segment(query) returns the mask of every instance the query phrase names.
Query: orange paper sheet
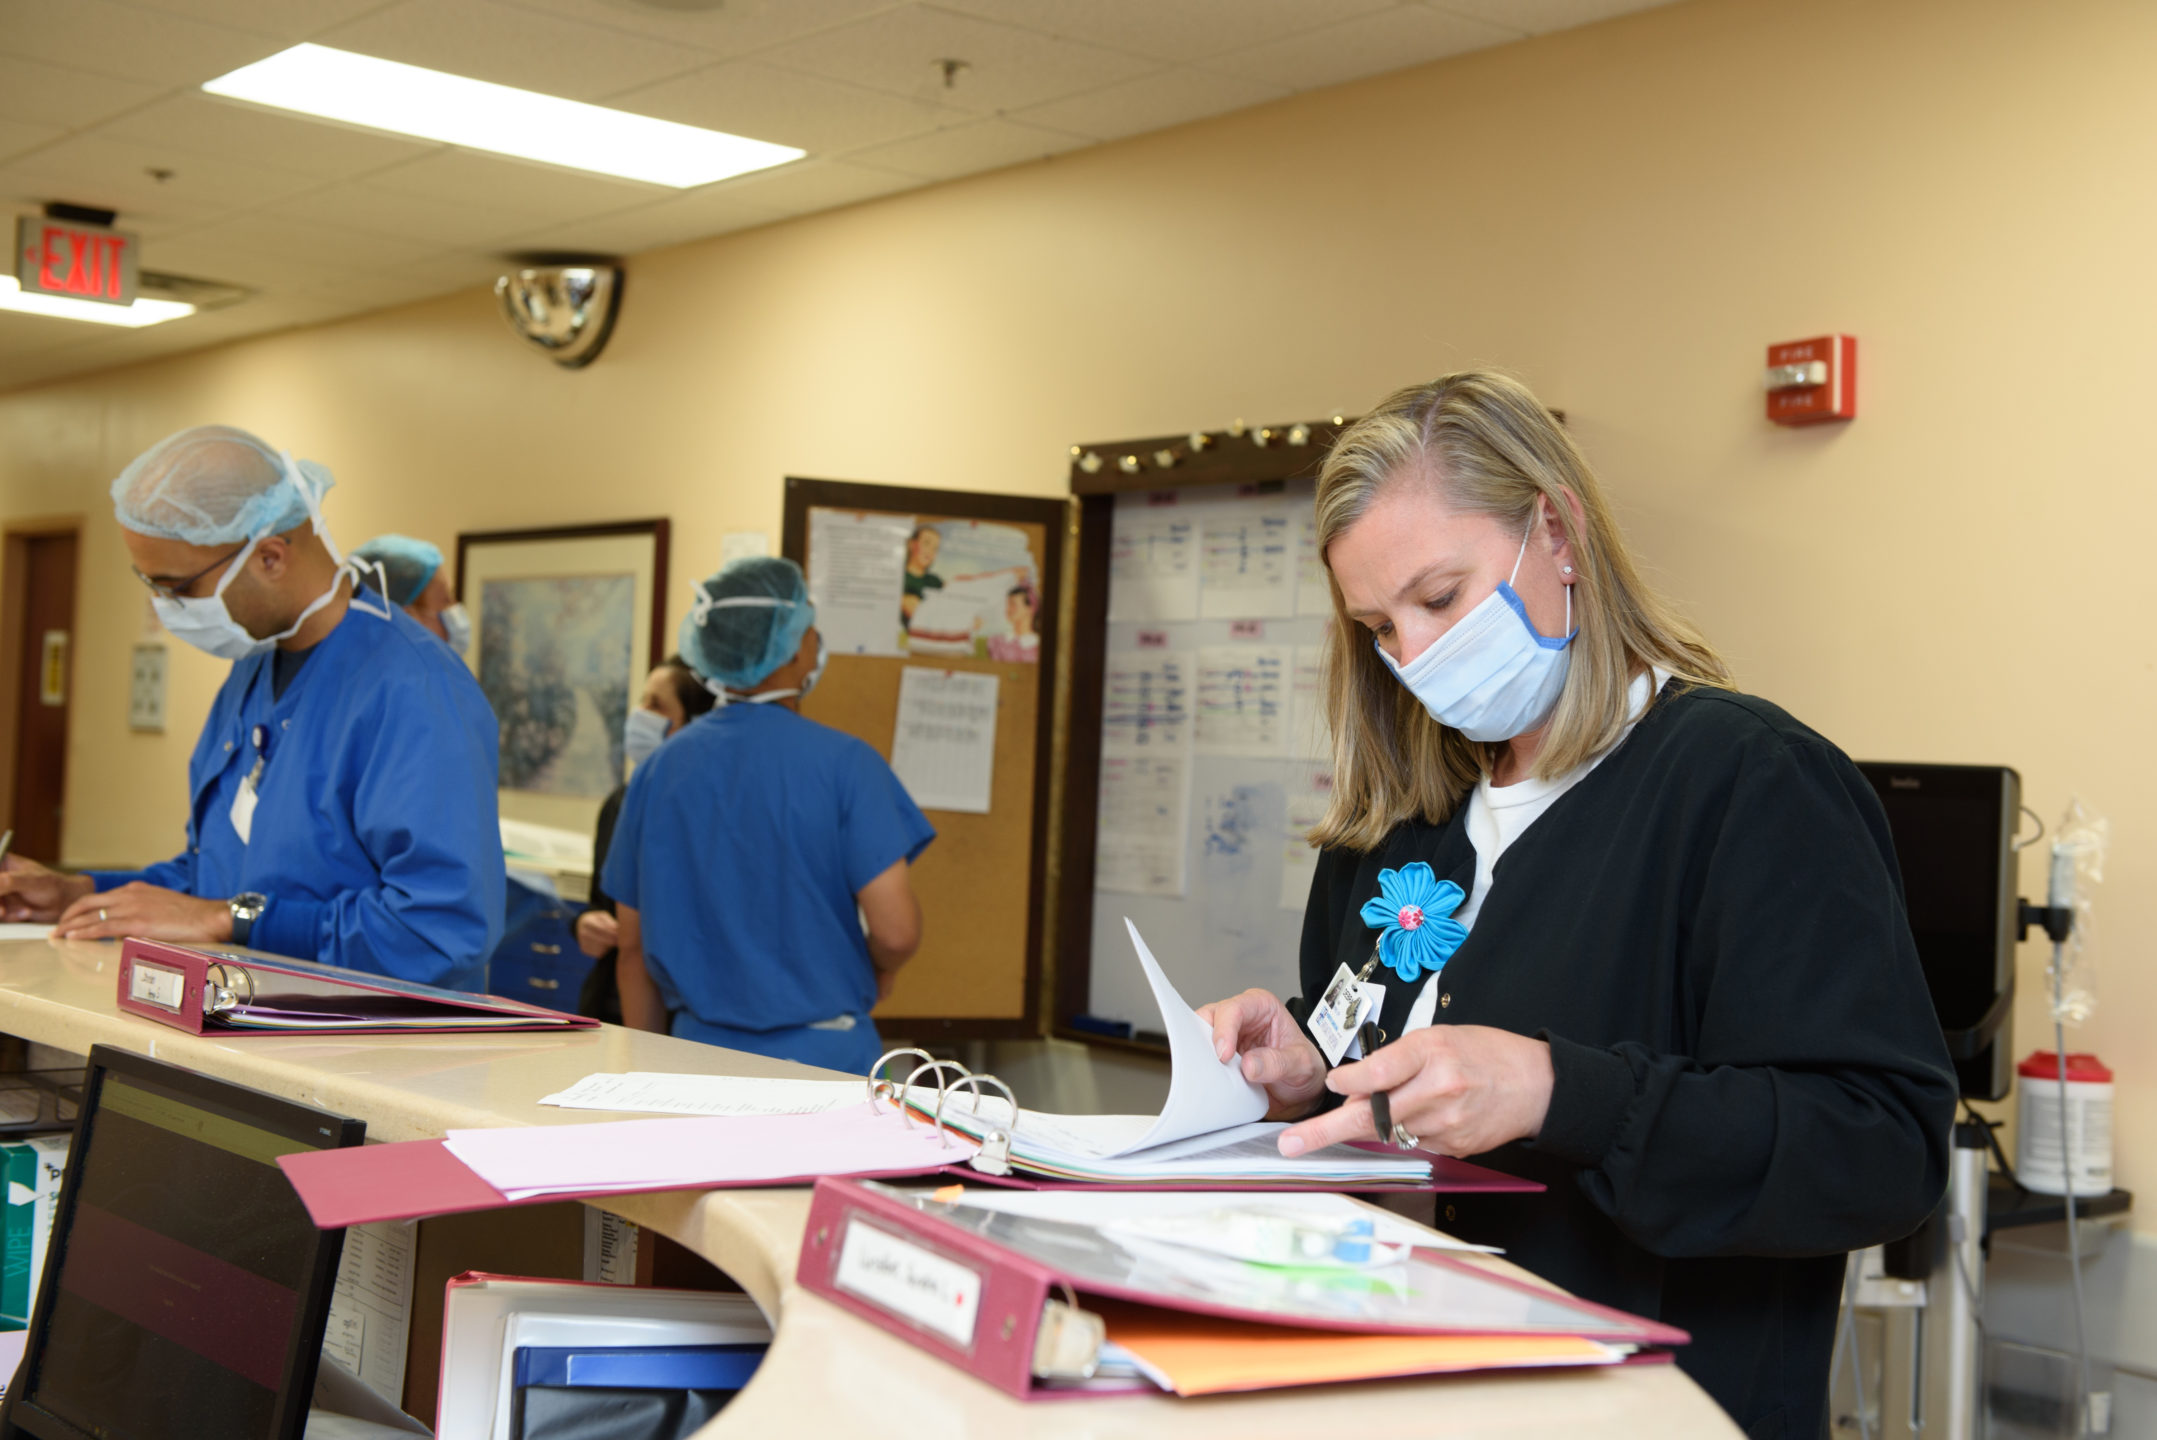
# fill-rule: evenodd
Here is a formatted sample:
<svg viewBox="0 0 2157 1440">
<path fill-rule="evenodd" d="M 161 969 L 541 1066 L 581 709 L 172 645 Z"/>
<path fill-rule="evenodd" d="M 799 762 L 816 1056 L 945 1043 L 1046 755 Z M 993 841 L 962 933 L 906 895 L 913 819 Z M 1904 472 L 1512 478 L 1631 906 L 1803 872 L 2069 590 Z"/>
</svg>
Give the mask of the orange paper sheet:
<svg viewBox="0 0 2157 1440">
<path fill-rule="evenodd" d="M 1622 1350 L 1576 1336 L 1420 1335 L 1371 1335 L 1279 1327 L 1093 1299 L 1087 1303 L 1105 1317 L 1108 1339 L 1124 1347 L 1166 1377 L 1178 1395 L 1190 1396 L 1297 1385 L 1509 1368 L 1612 1364 L 1623 1358 Z"/>
</svg>

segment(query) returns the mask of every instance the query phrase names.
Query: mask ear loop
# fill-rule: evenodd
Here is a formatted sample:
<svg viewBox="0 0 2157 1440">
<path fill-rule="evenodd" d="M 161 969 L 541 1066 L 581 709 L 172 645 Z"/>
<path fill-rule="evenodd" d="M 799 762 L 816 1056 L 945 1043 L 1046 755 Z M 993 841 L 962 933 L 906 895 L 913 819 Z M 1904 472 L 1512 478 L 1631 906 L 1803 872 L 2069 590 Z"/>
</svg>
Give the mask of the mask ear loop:
<svg viewBox="0 0 2157 1440">
<path fill-rule="evenodd" d="M 1543 502 L 1539 499 L 1534 513 L 1524 534 L 1512 574 L 1507 583 L 1509 587 L 1514 585 L 1525 556 L 1525 550 L 1542 520 Z M 1565 612 L 1564 637 L 1568 640 L 1575 638 L 1577 632 L 1573 624 L 1572 585 L 1564 585 Z"/>
</svg>

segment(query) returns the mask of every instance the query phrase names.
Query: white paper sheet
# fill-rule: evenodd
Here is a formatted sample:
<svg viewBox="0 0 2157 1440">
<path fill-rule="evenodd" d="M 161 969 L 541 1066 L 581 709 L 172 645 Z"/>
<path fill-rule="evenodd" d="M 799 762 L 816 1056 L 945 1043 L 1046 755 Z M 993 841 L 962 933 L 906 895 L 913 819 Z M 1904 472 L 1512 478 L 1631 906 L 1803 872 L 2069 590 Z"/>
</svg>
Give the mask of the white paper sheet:
<svg viewBox="0 0 2157 1440">
<path fill-rule="evenodd" d="M 1290 516 L 1282 505 L 1243 505 L 1215 508 L 1202 527 L 1200 618 L 1289 618 L 1296 614 L 1295 574 Z"/>
<path fill-rule="evenodd" d="M 917 805 L 924 809 L 983 814 L 990 811 L 999 684 L 998 675 L 908 667 L 902 673 L 890 766 Z"/>
<path fill-rule="evenodd" d="M 1133 754 L 1183 750 L 1189 745 L 1191 733 L 1191 657 L 1172 651 L 1138 651 L 1113 653 L 1108 660 L 1104 684 L 1103 743 L 1107 753 Z"/>
<path fill-rule="evenodd" d="M 1331 760 L 1331 739 L 1323 702 L 1323 645 L 1298 645 L 1292 651 L 1290 686 L 1289 754 L 1294 758 L 1312 760 Z"/>
<path fill-rule="evenodd" d="M 835 654 L 902 655 L 900 613 L 907 540 L 914 526 L 910 516 L 868 515 L 822 508 L 810 509 L 810 563 L 807 580 L 819 635 Z"/>
<path fill-rule="evenodd" d="M 1137 754 L 1104 753 L 1101 764 L 1095 883 L 1096 890 L 1151 895 L 1182 896 L 1186 889 L 1185 861 L 1189 806 L 1189 764 L 1181 753 Z"/>
<path fill-rule="evenodd" d="M 383 1396 L 403 1394 L 413 1291 L 417 1225 L 412 1222 L 376 1222 L 347 1228 L 324 1341 L 324 1352 L 335 1357 L 345 1368 Z"/>
<path fill-rule="evenodd" d="M 42 940 L 51 937 L 52 927 L 51 923 L 0 923 L 0 941 Z"/>
<path fill-rule="evenodd" d="M 566 1108 L 608 1111 L 708 1115 L 776 1115 L 816 1113 L 864 1102 L 867 1097 L 865 1082 L 644 1072 L 590 1074 L 566 1090 L 541 1098 L 540 1104 Z"/>
<path fill-rule="evenodd" d="M 1200 610 L 1196 522 L 1173 506 L 1156 508 L 1120 504 L 1115 513 L 1111 544 L 1109 621 L 1169 621 L 1197 619 Z"/>
<path fill-rule="evenodd" d="M 1303 911 L 1309 902 L 1319 853 L 1304 836 L 1322 820 L 1331 798 L 1332 778 L 1329 771 L 1315 770 L 1302 773 L 1286 788 L 1287 805 L 1283 839 L 1283 865 L 1279 907 L 1286 910 Z"/>
<path fill-rule="evenodd" d="M 1268 758 L 1283 758 L 1287 748 L 1290 648 L 1283 646 L 1206 646 L 1198 651 L 1195 747 L 1202 753 Z"/>
<path fill-rule="evenodd" d="M 1171 1055 L 1171 1087 L 1162 1111 L 1152 1127 L 1123 1153 L 1257 1121 L 1265 1115 L 1269 1104 L 1265 1090 L 1243 1075 L 1240 1054 L 1222 1062 L 1214 1052 L 1211 1028 L 1195 1014 L 1173 987 L 1129 918 L 1125 924 L 1161 1013 Z"/>
<path fill-rule="evenodd" d="M 1326 568 L 1318 548 L 1316 522 L 1309 505 L 1305 503 L 1297 519 L 1295 553 L 1295 613 L 1300 616 L 1330 617 L 1333 612 L 1331 591 Z"/>
<path fill-rule="evenodd" d="M 985 1188 L 968 1189 L 956 1203 L 974 1208 L 1074 1224 L 1097 1225 L 1140 1219 L 1177 1217 L 1228 1208 L 1250 1207 L 1271 1212 L 1289 1211 L 1323 1221 L 1369 1219 L 1377 1242 L 1481 1253 L 1501 1253 L 1497 1247 L 1474 1245 L 1447 1236 L 1393 1213 L 1332 1192 L 1281 1191 L 1255 1195 L 1245 1192 L 1168 1191 L 1022 1191 Z"/>
</svg>

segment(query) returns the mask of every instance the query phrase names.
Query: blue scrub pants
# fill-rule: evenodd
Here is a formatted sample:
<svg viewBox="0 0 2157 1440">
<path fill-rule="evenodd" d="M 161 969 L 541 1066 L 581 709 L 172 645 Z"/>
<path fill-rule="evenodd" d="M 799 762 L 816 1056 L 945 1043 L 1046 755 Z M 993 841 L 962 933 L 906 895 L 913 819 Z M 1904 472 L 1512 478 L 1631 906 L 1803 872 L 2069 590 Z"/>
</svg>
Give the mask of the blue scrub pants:
<svg viewBox="0 0 2157 1440">
<path fill-rule="evenodd" d="M 821 1029 L 805 1026 L 765 1031 L 747 1030 L 708 1022 L 683 1009 L 671 1016 L 671 1033 L 676 1037 L 839 1071 L 851 1076 L 865 1076 L 886 1048 L 873 1023 L 864 1015 L 851 1030 Z"/>
</svg>

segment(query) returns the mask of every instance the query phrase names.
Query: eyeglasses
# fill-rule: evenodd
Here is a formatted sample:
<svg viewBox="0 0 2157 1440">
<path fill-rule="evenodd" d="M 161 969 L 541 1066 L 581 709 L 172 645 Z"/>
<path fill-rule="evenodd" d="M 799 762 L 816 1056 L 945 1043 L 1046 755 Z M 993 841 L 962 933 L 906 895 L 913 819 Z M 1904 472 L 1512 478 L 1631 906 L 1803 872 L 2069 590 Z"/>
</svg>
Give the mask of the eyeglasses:
<svg viewBox="0 0 2157 1440">
<path fill-rule="evenodd" d="M 211 573 L 230 562 L 248 547 L 245 542 L 197 572 L 183 579 L 154 578 L 133 567 L 133 573 L 155 596 L 165 599 L 177 599 L 185 597 L 195 584 Z"/>
</svg>

